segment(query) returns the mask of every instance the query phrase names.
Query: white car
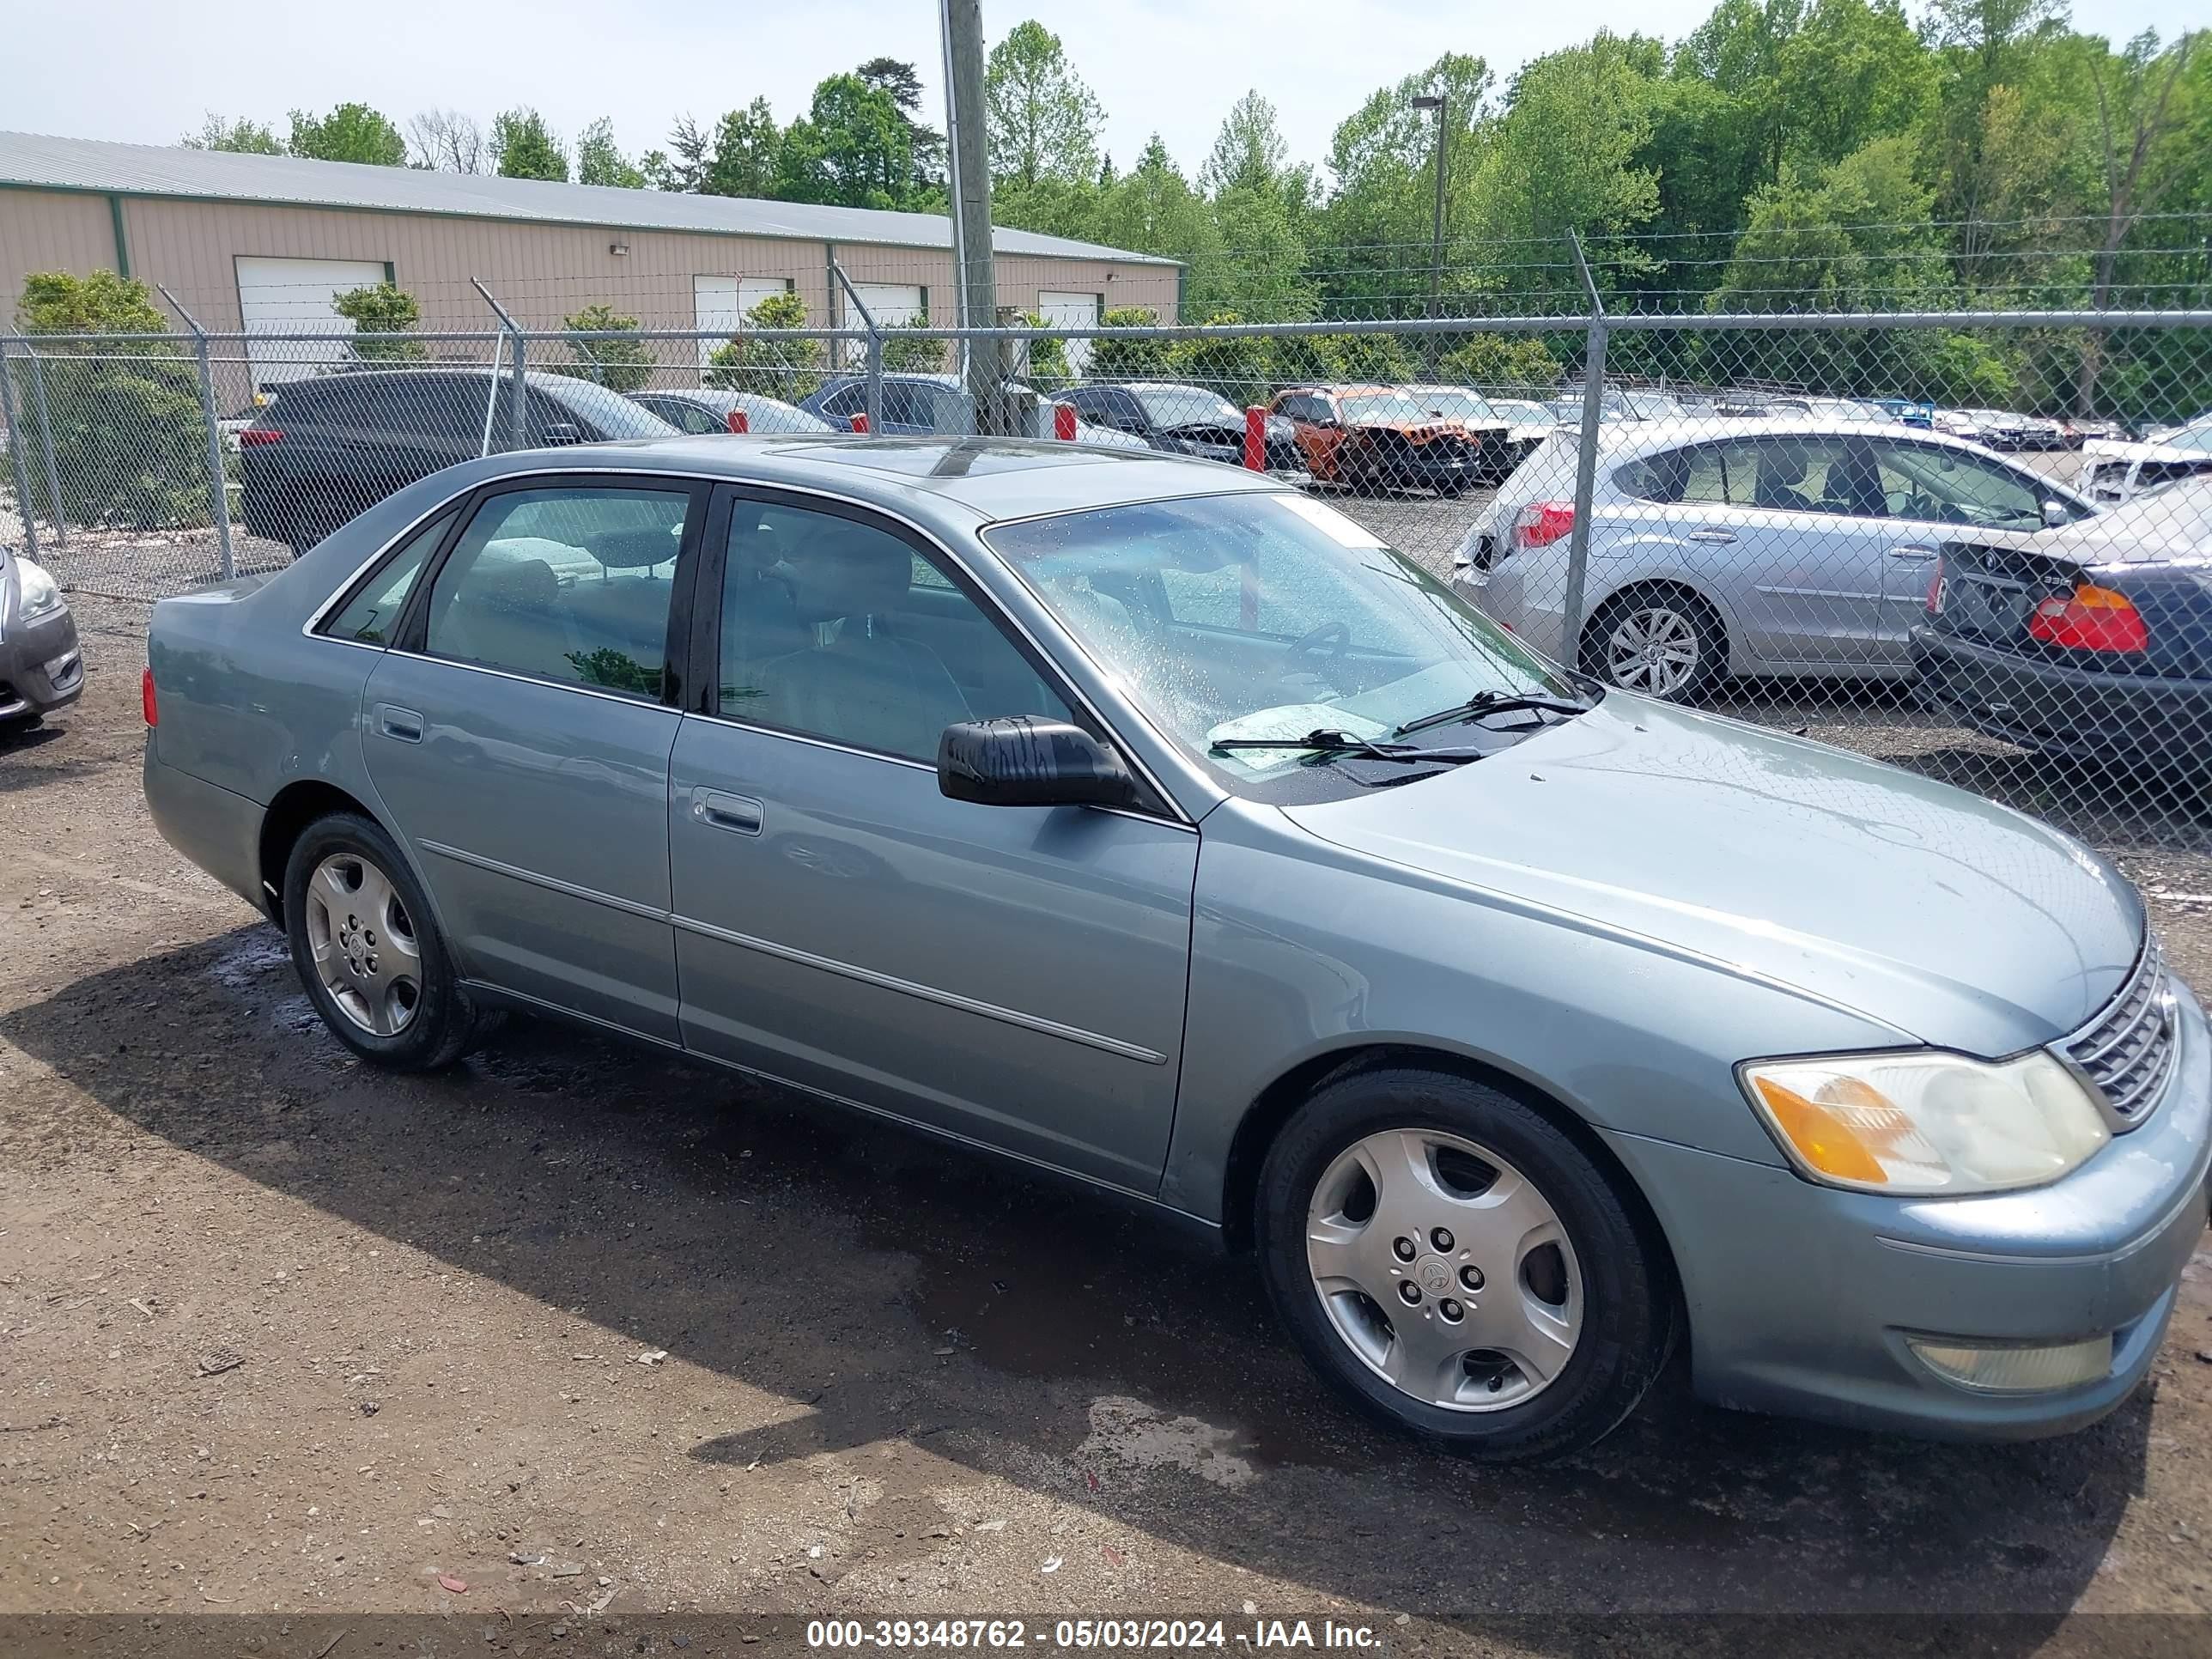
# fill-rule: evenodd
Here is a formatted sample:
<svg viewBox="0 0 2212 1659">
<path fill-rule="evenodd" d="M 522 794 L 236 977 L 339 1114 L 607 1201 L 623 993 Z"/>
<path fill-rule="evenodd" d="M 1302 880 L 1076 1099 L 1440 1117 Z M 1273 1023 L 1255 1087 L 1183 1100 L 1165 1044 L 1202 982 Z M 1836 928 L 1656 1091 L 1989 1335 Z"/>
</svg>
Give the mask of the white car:
<svg viewBox="0 0 2212 1659">
<path fill-rule="evenodd" d="M 1978 446 L 1902 425 L 1800 416 L 1618 424 L 1600 428 L 1580 638 L 1568 641 L 1563 628 L 1580 432 L 1556 431 L 1504 483 L 1461 544 L 1452 576 L 1454 587 L 1534 647 L 1559 660 L 1631 690 L 1675 700 L 1695 697 L 1725 673 L 1892 678 L 1909 674 L 1908 641 L 1942 545 L 1965 527 L 2030 530 L 2088 517 L 2096 510 L 2086 497 Z"/>
<path fill-rule="evenodd" d="M 2186 477 L 2212 474 L 2212 420 L 2142 442 L 2091 439 L 2081 445 L 2081 489 L 2101 505 L 2123 501 Z"/>
</svg>

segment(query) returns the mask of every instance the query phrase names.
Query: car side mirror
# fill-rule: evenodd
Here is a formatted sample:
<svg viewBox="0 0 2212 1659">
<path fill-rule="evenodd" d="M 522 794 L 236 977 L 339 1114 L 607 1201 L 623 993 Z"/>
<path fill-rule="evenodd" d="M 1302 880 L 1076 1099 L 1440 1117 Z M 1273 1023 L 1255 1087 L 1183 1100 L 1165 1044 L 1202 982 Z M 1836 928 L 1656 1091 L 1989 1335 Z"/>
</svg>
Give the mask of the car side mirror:
<svg viewBox="0 0 2212 1659">
<path fill-rule="evenodd" d="M 950 799 L 988 805 L 1020 806 L 1127 806 L 1136 799 L 1135 783 L 1119 757 L 1076 726 L 1029 715 L 953 724 L 940 737 L 937 769 L 941 794 Z"/>
<path fill-rule="evenodd" d="M 2045 526 L 2054 528 L 2063 526 L 2069 521 L 2069 516 L 2066 505 L 2056 499 L 2047 499 L 2041 504 L 2041 516 Z"/>
<path fill-rule="evenodd" d="M 562 447 L 580 444 L 583 441 L 580 428 L 572 423 L 558 422 L 548 424 L 543 430 L 543 442 L 545 447 Z"/>
</svg>

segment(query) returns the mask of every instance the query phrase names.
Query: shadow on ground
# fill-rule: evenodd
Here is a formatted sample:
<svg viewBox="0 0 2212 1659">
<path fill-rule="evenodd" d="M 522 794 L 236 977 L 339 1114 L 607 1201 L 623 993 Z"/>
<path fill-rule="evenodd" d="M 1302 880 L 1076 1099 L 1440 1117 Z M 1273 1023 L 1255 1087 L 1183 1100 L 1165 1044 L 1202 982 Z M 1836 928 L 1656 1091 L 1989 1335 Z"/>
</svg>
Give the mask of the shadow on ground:
<svg viewBox="0 0 2212 1659">
<path fill-rule="evenodd" d="M 799 1414 L 693 1446 L 702 1465 L 768 1463 L 900 1438 L 956 1463 L 1083 1502 L 1087 1466 L 1103 1471 L 1091 1501 L 1166 1543 L 1328 1593 L 1482 1627 L 1513 1615 L 1513 1639 L 1546 1646 L 1542 1616 L 1625 1609 L 2012 1613 L 1976 1637 L 1978 1652 L 2028 1652 L 2085 1587 L 2142 1476 L 2150 1411 L 2142 1399 L 2086 1434 L 2026 1447 L 1936 1447 L 1705 1410 L 1668 1392 L 1595 1451 L 1558 1468 L 1486 1470 L 1373 1432 L 1328 1402 L 1269 1324 L 1255 1279 L 1123 1211 L 1030 1172 L 749 1082 L 533 1023 L 512 1025 L 487 1053 L 439 1079 L 400 1079 L 354 1067 L 305 1012 L 275 931 L 252 927 L 91 975 L 0 1019 L 0 1033 L 127 1121 L 254 1182 L 700 1365 L 805 1405 Z M 1118 1464 L 1097 1449 L 1102 1412 L 1187 1419 L 1212 1468 Z M 280 1161 L 260 1155 L 276 1135 L 293 1149 Z M 171 1023 L 149 1040 L 147 1010 Z"/>
</svg>

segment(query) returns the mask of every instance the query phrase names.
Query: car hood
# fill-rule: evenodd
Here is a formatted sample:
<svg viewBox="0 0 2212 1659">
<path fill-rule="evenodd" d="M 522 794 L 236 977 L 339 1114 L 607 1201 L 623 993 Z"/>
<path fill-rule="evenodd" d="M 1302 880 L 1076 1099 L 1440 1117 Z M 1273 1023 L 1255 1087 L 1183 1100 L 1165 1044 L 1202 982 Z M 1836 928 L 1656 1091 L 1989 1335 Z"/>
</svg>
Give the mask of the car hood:
<svg viewBox="0 0 2212 1659">
<path fill-rule="evenodd" d="M 1284 810 L 1304 830 L 1340 846 L 1703 958 L 1734 973 L 1790 987 L 1929 1043 L 1992 1057 L 2039 1045 L 2081 1025 L 2114 994 L 2138 952 L 2145 917 L 2134 889 L 2104 860 L 2044 824 L 1960 790 L 1810 742 L 1614 692 L 1597 708 L 1488 757 L 1411 786 Z"/>
</svg>

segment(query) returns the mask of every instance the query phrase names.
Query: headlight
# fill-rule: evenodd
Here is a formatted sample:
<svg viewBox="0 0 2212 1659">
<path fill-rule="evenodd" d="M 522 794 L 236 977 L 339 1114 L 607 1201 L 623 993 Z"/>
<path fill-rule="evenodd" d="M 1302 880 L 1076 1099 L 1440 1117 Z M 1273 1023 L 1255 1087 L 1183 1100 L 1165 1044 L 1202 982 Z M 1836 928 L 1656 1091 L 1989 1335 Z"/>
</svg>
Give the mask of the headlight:
<svg viewBox="0 0 2212 1659">
<path fill-rule="evenodd" d="M 18 574 L 19 592 L 21 596 L 20 619 L 27 622 L 63 608 L 62 592 L 53 578 L 39 565 L 20 557 L 13 561 Z"/>
<path fill-rule="evenodd" d="M 1984 1193 L 2037 1185 L 2056 1179 L 2081 1164 L 2110 1139 L 2110 1128 L 2084 1085 L 2059 1061 L 2043 1051 L 1996 1064 L 1933 1050 L 1747 1062 L 1738 1069 L 1745 1091 L 1802 1173 L 1832 1186 L 1899 1194 Z"/>
</svg>

